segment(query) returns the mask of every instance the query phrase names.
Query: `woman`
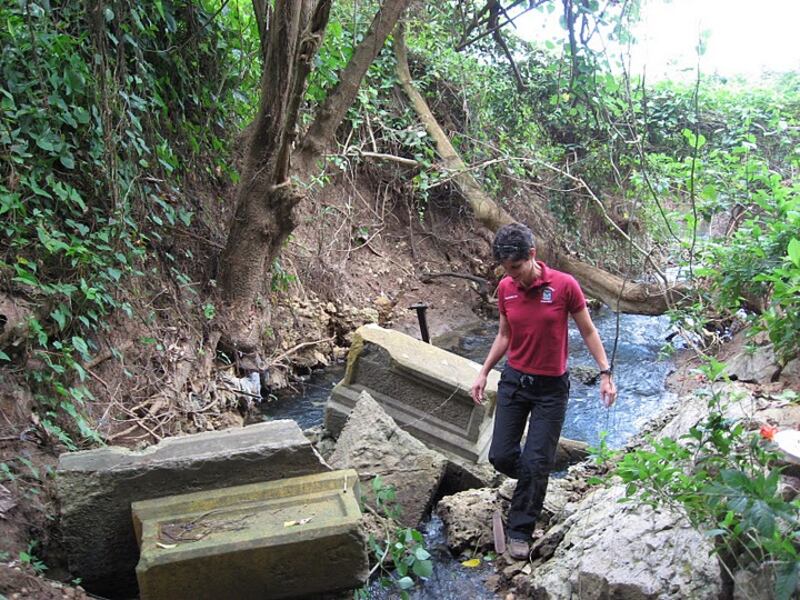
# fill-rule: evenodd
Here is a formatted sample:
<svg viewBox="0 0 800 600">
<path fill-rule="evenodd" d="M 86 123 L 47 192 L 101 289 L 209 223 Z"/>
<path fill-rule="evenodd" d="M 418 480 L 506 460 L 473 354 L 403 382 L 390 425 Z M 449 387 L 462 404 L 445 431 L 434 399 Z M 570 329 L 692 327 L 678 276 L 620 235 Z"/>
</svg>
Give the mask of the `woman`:
<svg viewBox="0 0 800 600">
<path fill-rule="evenodd" d="M 584 296 L 577 282 L 572 276 L 550 268 L 543 262 L 535 260 L 536 251 L 532 232 L 525 225 L 514 223 L 499 228 L 493 242 L 493 255 L 507 273 L 498 286 L 499 331 L 471 389 L 472 398 L 478 404 L 482 404 L 488 373 L 507 352 L 508 360 L 499 382 L 494 427 L 489 460 L 499 472 L 518 480 L 506 521 L 509 554 L 516 559 L 526 559 L 529 555 L 531 535 L 542 508 L 566 409 L 570 384 L 567 368 L 568 342 L 568 316 L 572 316 L 588 349 L 596 361 L 601 373 L 601 399 L 607 408 L 616 400 L 616 390 L 609 362 L 598 333 L 590 317 Z M 526 442 L 521 450 L 519 442 L 529 420 Z"/>
</svg>

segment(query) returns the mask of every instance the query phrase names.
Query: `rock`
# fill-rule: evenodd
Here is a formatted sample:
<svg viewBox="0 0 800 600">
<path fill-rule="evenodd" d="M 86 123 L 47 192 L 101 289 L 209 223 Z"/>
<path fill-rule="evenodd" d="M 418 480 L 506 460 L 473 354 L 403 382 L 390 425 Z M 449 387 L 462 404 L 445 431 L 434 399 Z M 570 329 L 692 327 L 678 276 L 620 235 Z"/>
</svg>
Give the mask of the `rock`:
<svg viewBox="0 0 800 600">
<path fill-rule="evenodd" d="M 790 502 L 797 498 L 800 493 L 800 478 L 792 476 L 783 475 L 779 484 L 778 495 L 786 502 Z"/>
<path fill-rule="evenodd" d="M 371 480 L 380 475 L 385 484 L 395 485 L 397 493 L 397 504 L 403 509 L 398 521 L 408 526 L 417 527 L 429 510 L 447 468 L 447 460 L 402 429 L 396 423 L 368 393 L 362 392 L 342 431 L 330 461 L 331 466 L 338 469 L 353 468 L 358 472 L 368 496 L 372 493 Z"/>
<path fill-rule="evenodd" d="M 448 456 L 448 463 L 446 473 L 439 491 L 440 496 L 446 496 L 468 490 L 480 488 L 498 487 L 505 478 L 505 476 L 496 471 L 490 463 L 473 463 L 460 457 Z"/>
<path fill-rule="evenodd" d="M 795 358 L 786 363 L 781 370 L 779 379 L 794 383 L 800 382 L 800 357 L 795 357 Z"/>
<path fill-rule="evenodd" d="M 579 365 L 569 368 L 570 376 L 573 377 L 585 385 L 595 385 L 597 382 L 600 374 L 598 368 L 586 365 Z"/>
<path fill-rule="evenodd" d="M 774 584 L 770 570 L 766 568 L 762 568 L 756 571 L 748 569 L 743 569 L 735 572 L 733 577 L 734 583 L 733 596 L 733 600 L 774 600 Z"/>
<path fill-rule="evenodd" d="M 111 447 L 60 455 L 57 476 L 57 490 L 61 506 L 61 525 L 72 574 L 81 578 L 86 588 L 101 595 L 120 594 L 129 589 L 135 590 L 135 568 L 139 555 L 131 517 L 131 502 L 192 492 L 322 472 L 329 470 L 294 421 L 281 420 L 235 429 L 171 438 L 139 452 Z"/>
<path fill-rule="evenodd" d="M 727 363 L 727 372 L 730 378 L 742 381 L 761 383 L 767 383 L 773 381 L 781 370 L 774 352 L 772 345 L 758 346 L 753 352 L 743 351 L 733 356 Z"/>
<path fill-rule="evenodd" d="M 573 489 L 573 483 L 564 478 L 555 478 L 551 477 L 548 482 L 548 486 L 542 510 L 546 513 L 543 520 L 549 520 L 553 522 L 559 521 L 564 519 L 575 510 L 575 500 L 577 495 Z M 510 502 L 516 486 L 516 480 L 510 479 L 506 479 L 502 484 L 498 490 L 498 495 L 507 502 Z"/>
<path fill-rule="evenodd" d="M 530 596 L 544 599 L 586 599 L 613 598 L 619 600 L 653 598 L 664 599 L 717 598 L 721 588 L 720 570 L 710 541 L 694 529 L 681 516 L 667 510 L 657 510 L 636 502 L 618 502 L 624 495 L 624 486 L 619 485 L 608 489 L 600 489 L 588 495 L 562 525 L 564 534 L 551 559 L 534 571 L 530 581 Z"/>
<path fill-rule="evenodd" d="M 571 465 L 581 461 L 587 458 L 589 454 L 589 445 L 585 442 L 561 437 L 558 442 L 553 470 L 558 471 L 566 468 Z"/>
<path fill-rule="evenodd" d="M 562 523 L 547 530 L 544 535 L 532 544 L 531 555 L 531 560 L 540 559 L 543 561 L 549 560 L 554 554 L 556 549 L 563 539 L 568 529 Z"/>
<path fill-rule="evenodd" d="M 504 515 L 507 510 L 509 502 L 499 494 L 498 490 L 486 488 L 464 491 L 441 499 L 436 508 L 436 513 L 441 517 L 445 527 L 446 537 L 448 546 L 455 555 L 467 551 L 482 551 L 493 547 L 492 522 L 492 516 L 495 510 L 500 510 Z"/>
</svg>

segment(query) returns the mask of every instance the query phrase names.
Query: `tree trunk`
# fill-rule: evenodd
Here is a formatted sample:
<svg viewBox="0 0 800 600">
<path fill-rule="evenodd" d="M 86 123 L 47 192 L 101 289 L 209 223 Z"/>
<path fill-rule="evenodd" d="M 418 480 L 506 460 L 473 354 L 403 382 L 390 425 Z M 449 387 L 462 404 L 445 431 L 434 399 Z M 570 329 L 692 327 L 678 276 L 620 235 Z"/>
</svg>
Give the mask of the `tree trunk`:
<svg viewBox="0 0 800 600">
<path fill-rule="evenodd" d="M 256 300 L 263 289 L 273 259 L 294 226 L 293 209 L 303 196 L 289 179 L 291 150 L 300 103 L 312 60 L 320 44 L 329 16 L 330 0 L 320 0 L 314 9 L 311 0 L 276 0 L 274 9 L 268 12 L 269 27 L 261 89 L 261 102 L 250 139 L 237 199 L 237 207 L 226 245 L 221 257 L 220 283 L 226 310 L 222 347 L 238 358 L 256 353 L 260 344 Z"/>
<path fill-rule="evenodd" d="M 414 86 L 408 64 L 402 23 L 396 27 L 394 39 L 394 48 L 397 61 L 397 74 L 403 89 L 411 102 L 414 109 L 429 134 L 434 140 L 438 152 L 446 169 L 454 173 L 453 179 L 472 208 L 475 218 L 493 232 L 503 225 L 514 222 L 513 218 L 484 192 L 481 186 L 468 170 L 466 165 L 433 115 L 424 98 Z"/>
<path fill-rule="evenodd" d="M 671 307 L 681 303 L 685 297 L 686 289 L 682 286 L 666 288 L 660 283 L 642 283 L 630 281 L 594 266 L 577 260 L 567 255 L 555 255 L 550 258 L 554 267 L 571 274 L 578 280 L 586 293 L 608 305 L 614 311 L 633 314 L 654 315 L 664 314 Z"/>
<path fill-rule="evenodd" d="M 545 242 L 537 245 L 537 254 L 552 266 L 571 274 L 577 279 L 587 294 L 602 301 L 616 311 L 628 313 L 652 315 L 662 314 L 682 299 L 684 288 L 665 289 L 663 285 L 632 282 L 606 271 L 557 252 L 550 248 L 555 245 Z M 476 219 L 492 231 L 515 220 L 504 209 L 500 207 L 487 195 L 474 177 L 469 173 L 465 164 L 436 120 L 422 95 L 414 87 L 410 74 L 401 23 L 397 28 L 394 41 L 398 78 L 415 111 L 431 136 L 446 168 L 455 173 L 453 179 L 472 209 Z"/>
<path fill-rule="evenodd" d="M 386 39 L 395 27 L 398 20 L 412 0 L 387 0 L 376 14 L 365 37 L 356 49 L 350 61 L 340 75 L 338 84 L 326 98 L 315 119 L 305 135 L 299 150 L 299 167 L 305 170 L 315 169 L 315 162 L 334 141 L 336 131 L 356 98 L 362 79 L 384 45 Z"/>
<path fill-rule="evenodd" d="M 237 197 L 237 207 L 226 245 L 221 257 L 220 285 L 225 310 L 220 348 L 234 355 L 245 370 L 262 370 L 259 354 L 263 308 L 269 304 L 258 300 L 268 280 L 273 261 L 287 237 L 295 227 L 294 208 L 304 198 L 302 190 L 294 181 L 307 182 L 316 171 L 315 161 L 333 141 L 337 129 L 354 100 L 363 77 L 410 0 L 387 0 L 377 13 L 368 33 L 341 74 L 339 85 L 331 92 L 297 152 L 292 151 L 297 119 L 307 77 L 328 21 L 331 0 L 320 0 L 312 12 L 313 0 L 275 0 L 274 9 L 264 0 L 253 0 L 260 29 L 267 28 L 267 38 L 261 49 L 265 55 L 260 108 L 254 123 L 249 126 L 248 149 Z M 296 167 L 291 164 L 292 157 L 298 160 Z"/>
</svg>

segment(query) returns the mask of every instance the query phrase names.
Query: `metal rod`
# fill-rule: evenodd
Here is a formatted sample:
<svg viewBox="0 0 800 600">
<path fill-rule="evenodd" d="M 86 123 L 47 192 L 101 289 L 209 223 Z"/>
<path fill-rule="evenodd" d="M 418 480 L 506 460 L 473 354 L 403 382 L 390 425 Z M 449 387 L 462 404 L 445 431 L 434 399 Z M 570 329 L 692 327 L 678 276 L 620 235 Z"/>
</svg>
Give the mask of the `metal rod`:
<svg viewBox="0 0 800 600">
<path fill-rule="evenodd" d="M 426 312 L 428 305 L 420 302 L 409 307 L 409 309 L 413 309 L 417 311 L 417 313 L 422 341 L 430 344 L 430 338 L 427 325 Z"/>
</svg>

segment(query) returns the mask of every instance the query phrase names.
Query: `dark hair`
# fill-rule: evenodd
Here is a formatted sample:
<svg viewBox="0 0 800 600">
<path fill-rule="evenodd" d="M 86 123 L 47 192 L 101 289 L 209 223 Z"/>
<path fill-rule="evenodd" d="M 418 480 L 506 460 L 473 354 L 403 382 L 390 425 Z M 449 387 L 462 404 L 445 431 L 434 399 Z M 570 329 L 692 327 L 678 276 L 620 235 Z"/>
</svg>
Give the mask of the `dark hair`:
<svg viewBox="0 0 800 600">
<path fill-rule="evenodd" d="M 502 226 L 496 233 L 493 242 L 493 257 L 499 262 L 510 260 L 514 261 L 527 259 L 530 255 L 530 250 L 535 247 L 534 237 L 530 229 L 526 226 L 520 223 L 512 223 Z"/>
</svg>

